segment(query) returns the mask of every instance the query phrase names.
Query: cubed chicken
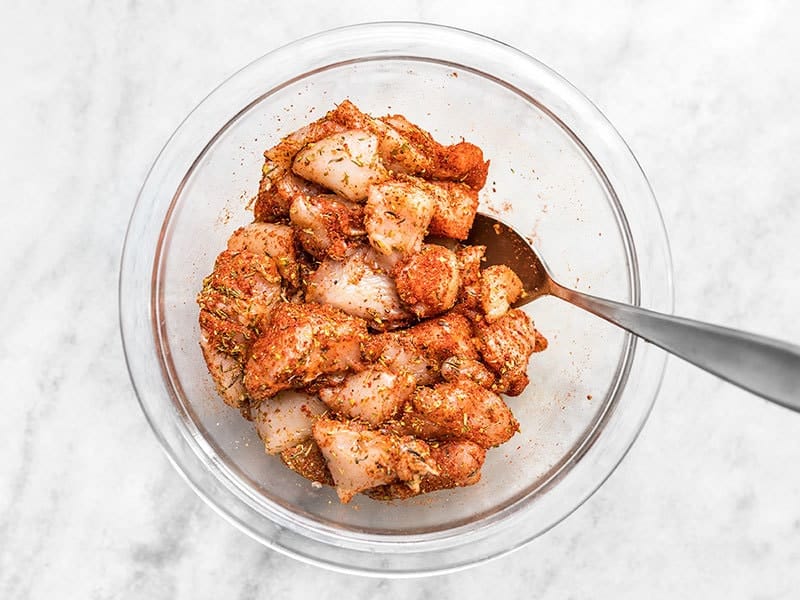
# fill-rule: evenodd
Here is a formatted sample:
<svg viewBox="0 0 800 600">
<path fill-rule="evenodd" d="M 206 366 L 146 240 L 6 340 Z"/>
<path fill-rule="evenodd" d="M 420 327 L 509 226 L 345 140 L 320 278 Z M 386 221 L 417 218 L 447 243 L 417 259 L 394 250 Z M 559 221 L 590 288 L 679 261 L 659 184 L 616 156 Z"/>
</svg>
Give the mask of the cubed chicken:
<svg viewBox="0 0 800 600">
<path fill-rule="evenodd" d="M 483 270 L 481 274 L 480 289 L 481 306 L 487 322 L 492 323 L 508 312 L 511 305 L 519 299 L 523 292 L 523 286 L 522 282 L 515 272 L 505 265 L 493 265 Z"/>
<path fill-rule="evenodd" d="M 297 153 L 292 164 L 292 169 L 297 175 L 333 191 L 349 201 L 361 201 L 365 199 L 371 186 L 387 179 L 388 174 L 381 162 L 377 152 L 378 138 L 369 132 L 355 129 L 337 133 L 310 144 Z"/>
<path fill-rule="evenodd" d="M 255 253 L 263 253 L 273 259 L 279 273 L 292 287 L 297 287 L 299 283 L 299 274 L 298 261 L 295 250 L 295 238 L 294 229 L 287 225 L 259 222 L 255 222 L 235 230 L 227 242 L 227 249 L 234 252 L 245 250 Z"/>
<path fill-rule="evenodd" d="M 202 353 L 208 369 L 218 393 L 225 403 L 234 408 L 242 408 L 246 406 L 247 394 L 243 381 L 245 360 L 255 335 L 251 330 L 237 322 L 221 318 L 203 309 L 199 316 L 201 334 L 200 343 Z"/>
<path fill-rule="evenodd" d="M 460 240 L 467 240 L 477 212 L 479 202 L 477 192 L 462 183 L 454 182 L 428 182 L 428 186 L 432 191 L 434 199 L 434 209 L 429 228 L 429 234 Z"/>
<path fill-rule="evenodd" d="M 449 146 L 445 146 L 435 141 L 430 134 L 411 122 L 401 115 L 391 115 L 381 119 L 403 136 L 404 140 L 418 153 L 427 159 L 425 170 L 414 173 L 439 180 L 450 180 L 464 183 L 476 191 L 481 189 L 485 183 L 489 165 L 489 161 L 484 161 L 481 149 L 473 144 L 463 141 Z"/>
<path fill-rule="evenodd" d="M 507 405 L 498 395 L 469 379 L 462 378 L 453 382 L 442 383 L 432 387 L 419 387 L 412 398 L 413 409 L 430 421 L 449 431 L 453 437 L 470 440 L 485 448 L 500 445 L 512 437 L 519 429 L 519 425 Z"/>
<path fill-rule="evenodd" d="M 386 168 L 392 172 L 403 174 L 412 174 L 423 173 L 429 170 L 433 161 L 412 145 L 409 140 L 388 124 L 382 120 L 374 118 L 362 112 L 348 100 L 344 100 L 333 110 L 328 113 L 327 118 L 349 129 L 359 129 L 366 130 L 378 137 L 378 152 Z"/>
<path fill-rule="evenodd" d="M 362 247 L 341 261 L 330 259 L 323 261 L 309 279 L 306 292 L 306 300 L 334 306 L 349 314 L 366 320 L 371 328 L 379 330 L 391 329 L 406 324 L 412 316 L 404 307 L 398 295 L 394 281 L 383 271 L 376 267 L 368 249 Z"/>
<path fill-rule="evenodd" d="M 495 375 L 479 360 L 463 358 L 458 356 L 452 356 L 441 363 L 441 374 L 445 381 L 452 382 L 462 378 L 467 378 L 487 389 L 491 389 L 495 383 L 496 379 Z"/>
<path fill-rule="evenodd" d="M 350 375 L 338 386 L 319 389 L 319 398 L 333 411 L 346 418 L 356 418 L 377 427 L 397 414 L 401 408 L 411 396 L 415 388 L 415 380 L 408 374 L 397 374 L 381 367 L 372 367 Z"/>
<path fill-rule="evenodd" d="M 457 258 L 454 252 L 440 245 L 427 244 L 417 253 L 411 254 L 396 265 L 392 273 L 400 298 L 417 317 L 424 318 L 440 314 L 450 309 L 455 303 L 459 289 L 459 271 Z"/>
<path fill-rule="evenodd" d="M 213 272 L 204 279 L 202 289 L 196 300 L 202 310 L 206 310 L 222 318 L 236 322 L 247 327 L 259 327 L 269 316 L 273 307 L 281 298 L 281 278 L 274 261 L 264 254 L 246 251 L 236 252 L 225 250 L 217 257 Z"/>
<path fill-rule="evenodd" d="M 309 438 L 295 446 L 282 451 L 280 455 L 281 459 L 286 466 L 311 482 L 316 488 L 324 485 L 333 486 L 334 482 L 326 463 L 323 455 L 313 438 Z"/>
<path fill-rule="evenodd" d="M 323 260 L 328 257 L 338 260 L 344 259 L 349 250 L 357 246 L 366 233 L 363 228 L 363 206 L 346 201 L 334 195 L 318 195 L 316 196 L 300 196 L 293 201 L 289 213 L 291 223 L 297 232 L 297 237 L 303 248 L 318 260 Z"/>
<path fill-rule="evenodd" d="M 281 303 L 276 308 L 263 333 L 254 344 L 245 371 L 245 386 L 251 398 L 256 401 L 271 397 L 285 389 L 303 387 L 321 375 L 345 371 L 361 367 L 360 347 L 367 335 L 364 321 L 349 315 L 333 307 L 314 303 L 304 304 Z"/>
<path fill-rule="evenodd" d="M 286 168 L 268 162 L 265 167 L 253 209 L 255 222 L 274 222 L 284 220 L 289 214 L 289 210 L 292 203 L 296 198 L 309 195 L 317 195 L 325 192 L 324 188 L 299 177 Z"/>
<path fill-rule="evenodd" d="M 386 255 L 396 252 L 403 254 L 416 252 L 420 249 L 433 213 L 433 196 L 413 183 L 404 181 L 390 181 L 379 185 L 371 185 L 365 209 L 364 225 L 370 243 L 377 252 Z"/>
<path fill-rule="evenodd" d="M 378 500 L 392 500 L 409 498 L 421 493 L 427 493 L 440 490 L 473 485 L 479 481 L 481 476 L 481 469 L 485 460 L 485 449 L 475 443 L 465 440 L 454 440 L 431 447 L 431 457 L 437 466 L 438 474 L 431 474 L 424 476 L 420 482 L 419 490 L 415 491 L 405 484 L 397 482 L 377 487 L 367 491 L 367 495 Z"/>
<path fill-rule="evenodd" d="M 422 322 L 400 333 L 405 337 L 429 359 L 435 363 L 438 369 L 443 361 L 453 356 L 457 356 L 464 359 L 478 359 L 479 356 L 473 341 L 471 323 L 462 315 L 452 312 Z"/>
<path fill-rule="evenodd" d="M 438 377 L 438 366 L 424 355 L 421 349 L 417 347 L 409 336 L 399 332 L 389 332 L 370 336 L 362 348 L 362 353 L 368 362 L 375 363 L 392 372 L 402 376 L 410 376 L 414 381 L 416 385 L 427 385 L 435 382 Z"/>
<path fill-rule="evenodd" d="M 419 483 L 425 475 L 438 473 L 430 455 L 430 449 L 425 442 L 409 437 L 403 437 L 371 430 L 353 421 L 344 422 L 322 417 L 313 424 L 313 437 L 322 452 L 334 481 L 339 498 L 344 503 L 349 502 L 356 493 L 381 485 L 398 481 L 404 482 L 413 489 L 419 489 Z"/>
<path fill-rule="evenodd" d="M 520 395 L 529 382 L 527 371 L 530 354 L 546 347 L 546 340 L 536 330 L 529 316 L 519 309 L 512 309 L 490 324 L 478 324 L 477 346 L 484 361 L 499 377 L 494 389 L 510 396 Z"/>
<path fill-rule="evenodd" d="M 210 374 L 220 395 L 227 404 L 236 408 L 246 407 L 247 393 L 243 383 L 243 369 L 250 348 L 260 328 L 269 318 L 274 307 L 281 299 L 281 279 L 273 260 L 264 254 L 246 251 L 236 252 L 226 250 L 217 258 L 213 272 L 205 278 L 203 288 L 196 299 L 200 307 L 199 322 L 201 334 L 200 346 Z"/>
<path fill-rule="evenodd" d="M 264 443 L 266 452 L 270 454 L 278 454 L 310 438 L 312 426 L 314 419 L 325 413 L 328 408 L 317 398 L 304 393 L 292 390 L 286 390 L 251 406 L 251 417 L 255 424 L 258 435 Z"/>
</svg>

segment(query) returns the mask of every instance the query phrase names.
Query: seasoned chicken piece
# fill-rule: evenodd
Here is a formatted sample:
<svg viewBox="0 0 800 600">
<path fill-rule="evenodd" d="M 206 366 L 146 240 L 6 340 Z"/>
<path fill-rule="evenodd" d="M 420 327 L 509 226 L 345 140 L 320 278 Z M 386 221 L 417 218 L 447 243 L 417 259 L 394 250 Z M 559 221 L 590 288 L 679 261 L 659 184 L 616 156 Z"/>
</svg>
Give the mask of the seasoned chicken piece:
<svg viewBox="0 0 800 600">
<path fill-rule="evenodd" d="M 333 110 L 328 113 L 327 117 L 349 129 L 360 129 L 369 131 L 379 139 L 378 152 L 386 168 L 396 173 L 406 173 L 410 174 L 427 172 L 431 165 L 431 161 L 418 150 L 411 145 L 409 141 L 396 130 L 383 121 L 374 118 L 362 112 L 348 100 L 344 100 Z"/>
<path fill-rule="evenodd" d="M 368 131 L 376 135 L 382 135 L 387 126 L 360 110 L 349 99 L 345 99 L 326 115 L 327 119 L 338 123 L 346 129 L 359 129 Z"/>
<path fill-rule="evenodd" d="M 485 315 L 486 320 L 490 323 L 494 322 L 508 311 L 511 305 L 519 299 L 523 292 L 523 284 L 514 271 L 505 265 L 493 265 L 483 270 L 481 274 L 480 289 L 481 306 Z"/>
<path fill-rule="evenodd" d="M 439 317 L 427 320 L 405 330 L 370 336 L 363 346 L 362 351 L 365 360 L 400 375 L 410 375 L 416 385 L 431 385 L 439 381 L 440 371 L 445 361 L 456 356 L 461 361 L 476 361 L 479 354 L 472 340 L 472 329 L 469 322 L 463 315 L 449 313 Z M 398 418 L 400 422 L 397 430 L 427 438 L 443 438 L 441 429 L 411 411 L 410 405 L 406 405 L 405 410 Z"/>
<path fill-rule="evenodd" d="M 320 418 L 313 424 L 313 437 L 322 452 L 334 481 L 341 502 L 346 503 L 358 492 L 395 481 L 402 481 L 417 491 L 421 479 L 426 475 L 437 473 L 435 465 L 430 457 L 430 449 L 426 443 L 410 437 L 400 437 L 392 434 L 373 431 L 356 422 L 342 422 L 327 418 Z"/>
<path fill-rule="evenodd" d="M 379 146 L 379 153 L 387 169 L 397 174 L 418 175 L 426 174 L 431 167 L 431 160 L 415 147 L 398 131 L 384 123 L 380 122 L 386 129 Z"/>
<path fill-rule="evenodd" d="M 300 196 L 317 195 L 325 192 L 324 188 L 299 177 L 286 168 L 268 162 L 265 165 L 263 174 L 254 206 L 254 220 L 258 222 L 274 222 L 282 220 L 288 217 L 291 204 L 293 200 Z"/>
<path fill-rule="evenodd" d="M 404 308 L 397 293 L 394 281 L 384 272 L 378 269 L 370 259 L 370 252 L 365 248 L 360 248 L 342 261 L 326 259 L 309 278 L 306 293 L 306 300 L 334 306 L 351 315 L 365 319 L 371 328 L 380 330 L 394 328 L 407 323 L 411 316 Z"/>
<path fill-rule="evenodd" d="M 365 209 L 364 226 L 371 245 L 377 252 L 386 255 L 396 252 L 403 254 L 418 251 L 426 234 L 433 212 L 433 197 L 414 183 L 405 181 L 390 181 L 377 185 L 371 185 Z"/>
<path fill-rule="evenodd" d="M 470 285 L 478 282 L 480 278 L 480 267 L 485 254 L 486 246 L 472 246 L 468 245 L 457 250 L 456 254 L 458 262 L 460 277 L 462 284 L 466 285 Z"/>
<path fill-rule="evenodd" d="M 317 488 L 323 485 L 333 486 L 334 482 L 321 451 L 313 439 L 308 439 L 295 446 L 287 449 L 281 452 L 281 459 L 287 467 L 314 483 Z"/>
<path fill-rule="evenodd" d="M 333 411 L 347 418 L 357 418 L 375 427 L 394 416 L 411 396 L 415 388 L 415 379 L 408 374 L 397 374 L 379 367 L 372 367 L 348 376 L 340 386 L 319 389 L 319 398 Z"/>
<path fill-rule="evenodd" d="M 217 392 L 226 404 L 234 408 L 242 408 L 246 406 L 247 394 L 243 381 L 244 370 L 242 364 L 233 357 L 218 350 L 205 332 L 201 331 L 201 349 L 209 372 L 214 382 Z"/>
<path fill-rule="evenodd" d="M 293 160 L 298 152 L 308 145 L 346 130 L 342 124 L 330 119 L 326 116 L 319 119 L 293 132 L 281 139 L 279 143 L 265 151 L 264 155 L 266 160 L 265 165 L 270 164 L 284 168 L 290 168 Z M 269 170 L 265 166 L 264 171 Z"/>
<path fill-rule="evenodd" d="M 453 312 L 424 321 L 402 332 L 401 335 L 407 336 L 410 340 L 425 356 L 439 367 L 443 361 L 452 356 L 457 356 L 463 359 L 478 359 L 479 356 L 472 339 L 472 330 L 470 322 L 462 315 Z"/>
<path fill-rule="evenodd" d="M 483 162 L 483 155 L 479 148 L 469 143 L 463 142 L 450 146 L 445 146 L 435 141 L 430 134 L 400 115 L 387 116 L 380 119 L 376 119 L 362 112 L 346 99 L 325 117 L 348 128 L 365 130 L 375 135 L 379 140 L 378 151 L 386 167 L 397 174 L 418 175 L 443 180 L 463 181 L 477 191 L 484 185 L 489 162 Z"/>
<path fill-rule="evenodd" d="M 436 423 L 427 418 L 416 410 L 411 402 L 408 402 L 396 417 L 384 423 L 381 429 L 396 435 L 404 436 L 406 435 L 430 441 L 435 440 L 447 440 L 454 437 L 452 430 Z"/>
<path fill-rule="evenodd" d="M 437 466 L 438 475 L 427 475 L 421 480 L 418 492 L 416 492 L 403 483 L 391 483 L 364 492 L 370 497 L 377 500 L 403 499 L 415 496 L 419 493 L 427 493 L 439 490 L 472 485 L 478 482 L 481 476 L 481 469 L 485 460 L 485 449 L 475 443 L 464 440 L 454 440 L 435 446 L 431 446 L 431 457 Z"/>
<path fill-rule="evenodd" d="M 485 449 L 478 445 L 467 440 L 454 440 L 443 444 L 431 449 L 432 457 L 436 463 L 440 472 L 439 476 L 429 476 L 424 484 L 428 488 L 435 482 L 430 479 L 436 479 L 440 485 L 434 489 L 440 489 L 459 486 L 473 485 L 479 481 L 481 475 L 480 471 L 485 460 Z"/>
<path fill-rule="evenodd" d="M 389 176 L 383 166 L 377 153 L 378 139 L 375 135 L 363 130 L 354 129 L 328 136 L 308 145 L 297 153 L 292 164 L 293 173 L 335 192 L 350 201 L 360 201 L 366 198 L 370 186 L 385 180 Z"/>
<path fill-rule="evenodd" d="M 204 279 L 202 289 L 197 298 L 200 308 L 227 320 L 237 322 L 246 327 L 256 328 L 261 326 L 271 312 L 272 308 L 281 298 L 281 278 L 274 262 L 271 258 L 263 254 L 246 251 L 236 252 L 225 250 L 217 257 L 213 272 Z"/>
<path fill-rule="evenodd" d="M 411 122 L 401 115 L 391 115 L 381 119 L 399 133 L 418 154 L 428 159 L 424 170 L 414 173 L 439 180 L 451 180 L 465 183 L 474 190 L 480 190 L 485 183 L 489 165 L 489 161 L 484 162 L 482 151 L 477 146 L 463 141 L 449 146 L 445 146 L 435 141 L 430 134 Z"/>
<path fill-rule="evenodd" d="M 299 283 L 299 270 L 295 248 L 294 229 L 286 225 L 259 222 L 255 222 L 235 230 L 227 242 L 227 249 L 234 252 L 246 250 L 255 253 L 264 253 L 273 259 L 280 274 L 292 287 L 297 287 Z"/>
<path fill-rule="evenodd" d="M 226 319 L 218 313 L 213 313 L 203 308 L 199 314 L 199 322 L 201 333 L 201 340 L 205 340 L 203 343 L 222 353 L 232 357 L 243 364 L 246 360 L 251 346 L 257 336 L 258 331 L 247 327 L 235 320 Z"/>
<path fill-rule="evenodd" d="M 328 257 L 338 260 L 343 260 L 348 251 L 358 243 L 358 238 L 366 235 L 363 226 L 363 209 L 360 205 L 343 200 L 334 195 L 319 195 L 315 196 L 298 196 L 292 203 L 289 213 L 291 222 L 297 233 L 297 238 L 306 251 L 320 261 Z"/>
<path fill-rule="evenodd" d="M 217 257 L 213 273 L 204 279 L 203 288 L 196 299 L 200 308 L 199 321 L 201 333 L 200 346 L 209 371 L 219 394 L 228 405 L 237 408 L 246 406 L 247 394 L 243 384 L 243 369 L 251 344 L 281 296 L 281 280 L 274 263 L 268 256 L 245 251 L 233 252 L 226 250 Z"/>
<path fill-rule="evenodd" d="M 431 174 L 434 179 L 451 180 L 464 183 L 476 191 L 482 189 L 487 178 L 490 161 L 484 161 L 481 149 L 477 146 L 468 142 L 463 141 L 446 147 L 439 156 L 439 160 Z"/>
<path fill-rule="evenodd" d="M 412 375 L 417 385 L 429 385 L 438 381 L 440 368 L 443 361 L 455 355 L 463 359 L 478 359 L 478 353 L 473 342 L 470 323 L 463 315 L 451 313 L 422 322 L 405 330 L 370 336 L 363 346 L 363 355 L 368 362 L 375 362 L 395 373 Z"/>
<path fill-rule="evenodd" d="M 264 152 L 265 162 L 262 168 L 262 175 L 254 208 L 255 221 L 273 222 L 287 217 L 292 200 L 300 195 L 315 195 L 323 193 L 323 189 L 316 185 L 297 176 L 291 172 L 292 161 L 297 153 L 306 145 L 346 129 L 340 124 L 327 118 L 322 118 L 286 136 L 276 145 Z"/>
<path fill-rule="evenodd" d="M 302 304 L 280 303 L 275 309 L 261 336 L 254 343 L 245 371 L 245 386 L 251 398 L 256 401 L 268 398 L 285 389 L 303 387 L 320 375 L 344 371 L 361 366 L 360 346 L 367 336 L 364 321 L 348 315 L 334 307 L 318 304 Z"/>
<path fill-rule="evenodd" d="M 473 224 L 479 203 L 477 191 L 462 183 L 454 182 L 429 182 L 428 185 L 434 197 L 434 210 L 429 228 L 429 234 L 461 240 L 467 239 Z"/>
<path fill-rule="evenodd" d="M 519 309 L 512 309 L 491 324 L 478 324 L 478 347 L 484 361 L 499 377 L 494 390 L 513 396 L 520 395 L 529 382 L 527 374 L 528 361 L 531 354 L 546 347 L 546 340 L 535 329 L 528 315 Z"/>
<path fill-rule="evenodd" d="M 413 409 L 432 422 L 450 431 L 452 436 L 472 441 L 486 448 L 499 445 L 511 438 L 519 429 L 519 425 L 505 402 L 496 394 L 482 387 L 470 379 L 460 379 L 453 382 L 442 383 L 432 387 L 418 387 L 412 399 Z"/>
<path fill-rule="evenodd" d="M 254 208 L 254 216 L 256 221 L 274 222 L 288 216 L 291 203 L 299 195 L 316 195 L 325 192 L 322 188 L 291 173 L 292 161 L 297 153 L 308 144 L 345 130 L 341 124 L 326 118 L 322 118 L 286 136 L 276 145 L 265 151 L 265 162 L 262 168 L 262 176 Z"/>
<path fill-rule="evenodd" d="M 425 244 L 419 252 L 412 254 L 397 264 L 392 272 L 399 296 L 415 315 L 420 318 L 430 317 L 448 311 L 455 303 L 459 288 L 459 272 L 458 263 L 455 253 L 443 246 L 432 244 Z"/>
<path fill-rule="evenodd" d="M 424 356 L 422 351 L 414 345 L 413 341 L 410 337 L 399 332 L 390 332 L 378 335 L 372 335 L 363 346 L 362 352 L 367 361 L 376 363 L 394 373 L 403 376 L 410 376 L 414 381 L 416 385 L 426 385 L 436 382 L 438 375 L 438 367 Z"/>
<path fill-rule="evenodd" d="M 441 366 L 441 375 L 446 381 L 451 382 L 463 378 L 469 379 L 487 389 L 491 389 L 496 380 L 495 376 L 480 360 L 462 358 L 457 356 L 452 356 L 444 361 Z"/>
<path fill-rule="evenodd" d="M 459 265 L 460 285 L 457 302 L 453 311 L 461 313 L 473 321 L 483 319 L 480 300 L 480 267 L 485 251 L 485 246 L 466 246 L 456 251 Z"/>
<path fill-rule="evenodd" d="M 225 403 L 234 408 L 246 407 L 247 394 L 243 381 L 244 369 L 243 365 L 252 340 L 252 331 L 238 323 L 217 317 L 203 309 L 200 313 L 200 329 L 201 333 L 200 344 L 205 361 L 218 393 Z"/>
<path fill-rule="evenodd" d="M 325 413 L 327 408 L 318 398 L 296 391 L 286 390 L 251 406 L 251 417 L 255 424 L 259 436 L 264 443 L 266 452 L 270 454 L 276 454 L 293 447 L 311 437 L 311 427 L 315 418 Z"/>
</svg>

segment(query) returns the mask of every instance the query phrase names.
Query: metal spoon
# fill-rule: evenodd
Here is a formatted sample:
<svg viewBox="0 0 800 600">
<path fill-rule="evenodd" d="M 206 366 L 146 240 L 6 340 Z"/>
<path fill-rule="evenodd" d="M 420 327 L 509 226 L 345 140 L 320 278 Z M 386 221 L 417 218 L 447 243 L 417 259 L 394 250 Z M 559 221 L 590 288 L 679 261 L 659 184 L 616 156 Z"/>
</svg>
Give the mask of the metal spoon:
<svg viewBox="0 0 800 600">
<path fill-rule="evenodd" d="M 519 307 L 545 295 L 553 295 L 594 314 L 719 377 L 766 399 L 800 412 L 800 346 L 745 332 L 661 313 L 630 305 L 593 296 L 564 287 L 552 278 L 543 261 L 527 241 L 509 226 L 487 215 L 477 214 L 468 240 L 469 244 L 486 246 L 486 265 L 506 264 L 518 274 L 523 283 L 526 295 L 514 305 Z"/>
</svg>

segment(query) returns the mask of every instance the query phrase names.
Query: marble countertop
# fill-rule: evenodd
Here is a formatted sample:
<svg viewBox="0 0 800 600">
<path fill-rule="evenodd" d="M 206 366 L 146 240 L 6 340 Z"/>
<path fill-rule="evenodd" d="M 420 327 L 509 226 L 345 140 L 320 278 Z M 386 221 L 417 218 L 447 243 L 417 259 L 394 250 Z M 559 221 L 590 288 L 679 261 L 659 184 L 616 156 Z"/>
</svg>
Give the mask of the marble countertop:
<svg viewBox="0 0 800 600">
<path fill-rule="evenodd" d="M 670 361 L 662 391 L 644 431 L 623 464 L 590 500 L 557 528 L 512 555 L 454 575 L 398 582 L 333 574 L 269 551 L 230 526 L 196 496 L 170 466 L 140 411 L 125 368 L 117 321 L 117 273 L 124 230 L 141 182 L 160 147 L 187 112 L 227 75 L 266 51 L 306 34 L 355 21 L 406 19 L 446 23 L 488 34 L 529 52 L 562 73 L 600 106 L 633 148 L 656 191 L 672 243 L 678 313 L 800 342 L 800 182 L 799 6 L 789 2 L 660 3 L 613 0 L 599 4 L 576 2 L 509 2 L 502 14 L 494 3 L 396 1 L 390 4 L 341 0 L 335 3 L 204 2 L 114 3 L 32 1 L 5 6 L 0 20 L 3 133 L 0 151 L 2 171 L 0 358 L 4 412 L 0 429 L 0 598 L 141 598 L 485 598 L 489 589 L 495 598 L 795 598 L 800 585 L 800 471 L 800 416 L 751 396 L 676 360 Z"/>
</svg>

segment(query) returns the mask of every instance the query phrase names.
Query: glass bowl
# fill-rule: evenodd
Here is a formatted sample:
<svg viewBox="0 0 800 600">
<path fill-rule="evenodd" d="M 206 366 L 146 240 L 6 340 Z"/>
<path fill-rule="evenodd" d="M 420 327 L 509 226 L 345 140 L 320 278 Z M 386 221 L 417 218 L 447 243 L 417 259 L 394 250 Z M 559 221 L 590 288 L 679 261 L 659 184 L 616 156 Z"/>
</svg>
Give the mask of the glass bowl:
<svg viewBox="0 0 800 600">
<path fill-rule="evenodd" d="M 175 467 L 204 500 L 246 533 L 270 547 L 309 562 L 344 571 L 389 576 L 450 571 L 500 555 L 525 544 L 566 517 L 601 485 L 630 448 L 651 409 L 665 366 L 663 352 L 559 300 L 545 297 L 525 307 L 551 345 L 531 360 L 529 389 L 509 401 L 522 430 L 505 445 L 488 453 L 481 481 L 475 486 L 385 504 L 360 496 L 341 506 L 331 488 L 316 489 L 264 452 L 251 424 L 217 398 L 200 352 L 195 297 L 231 231 L 253 219 L 246 206 L 258 187 L 264 150 L 289 132 L 318 117 L 346 97 L 371 114 L 401 113 L 448 144 L 463 138 L 479 145 L 492 162 L 479 210 L 496 215 L 532 239 L 559 280 L 585 291 L 665 312 L 672 311 L 671 268 L 667 240 L 651 188 L 629 148 L 596 107 L 566 81 L 538 61 L 506 45 L 469 32 L 427 24 L 379 23 L 337 29 L 300 40 L 259 58 L 219 86 L 184 120 L 158 156 L 141 190 L 126 236 L 120 276 L 120 319 L 128 367 L 144 413 Z"/>
</svg>

